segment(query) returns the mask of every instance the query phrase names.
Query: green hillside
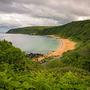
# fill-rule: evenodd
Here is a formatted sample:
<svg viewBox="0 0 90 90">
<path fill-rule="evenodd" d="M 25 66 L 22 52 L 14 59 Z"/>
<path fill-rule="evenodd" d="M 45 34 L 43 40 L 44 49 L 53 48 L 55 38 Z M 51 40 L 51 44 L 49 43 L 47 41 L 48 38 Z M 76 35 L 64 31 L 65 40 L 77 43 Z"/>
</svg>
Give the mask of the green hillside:
<svg viewBox="0 0 90 90">
<path fill-rule="evenodd" d="M 44 30 L 39 34 L 43 34 L 41 35 L 46 34 L 44 35 L 49 34 L 59 35 L 63 37 L 70 38 L 71 38 L 75 40 L 83 41 L 86 40 L 90 40 L 90 20 L 87 20 L 83 21 L 78 21 L 69 23 L 62 26 L 59 26 Z"/>
<path fill-rule="evenodd" d="M 47 64 L 41 64 L 34 62 L 32 62 L 30 58 L 29 58 L 19 49 L 12 46 L 11 43 L 4 40 L 5 41 L 0 41 L 0 90 L 85 90 L 90 89 L 90 72 L 87 71 L 79 68 L 68 65 L 67 65 L 59 60 L 55 60 L 51 62 L 47 62 Z"/>
<path fill-rule="evenodd" d="M 50 26 L 31 26 L 33 27 L 29 27 L 17 28 L 9 30 L 7 33 L 13 33 L 26 34 L 38 34 L 36 33 L 40 32 L 45 29 L 50 28 Z"/>
<path fill-rule="evenodd" d="M 90 20 L 86 20 L 84 21 L 76 21 L 60 26 L 55 26 L 51 27 L 43 26 L 28 27 L 13 29 L 10 30 L 6 33 L 16 33 L 29 34 L 33 34 L 40 35 L 38 34 L 45 35 L 49 35 L 49 34 L 53 35 L 51 34 L 58 35 L 68 38 L 69 37 L 73 39 L 80 40 L 90 40 Z"/>
<path fill-rule="evenodd" d="M 46 62 L 42 64 L 34 62 L 23 53 L 20 49 L 13 47 L 11 43 L 4 40 L 5 41 L 0 41 L 0 90 L 90 90 L 90 20 L 86 20 L 84 21 L 80 21 L 72 22 L 62 26 L 48 27 L 39 27 L 39 29 L 36 27 L 28 27 L 28 30 L 26 29 L 27 27 L 18 29 L 14 29 L 7 32 L 10 33 L 22 33 L 27 34 L 46 35 L 56 35 L 65 38 L 67 38 L 76 42 L 77 42 L 76 49 L 71 51 L 69 51 L 63 54 L 63 56 L 59 58 L 50 58 L 43 60 Z"/>
</svg>

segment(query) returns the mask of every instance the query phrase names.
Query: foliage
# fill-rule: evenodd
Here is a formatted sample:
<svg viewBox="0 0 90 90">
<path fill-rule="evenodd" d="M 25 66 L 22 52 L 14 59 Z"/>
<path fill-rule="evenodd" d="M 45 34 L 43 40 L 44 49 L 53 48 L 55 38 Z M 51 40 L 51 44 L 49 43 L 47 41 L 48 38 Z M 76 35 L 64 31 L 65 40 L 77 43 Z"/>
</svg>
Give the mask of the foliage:
<svg viewBox="0 0 90 90">
<path fill-rule="evenodd" d="M 0 41 L 0 62 L 15 63 L 13 64 L 17 63 L 17 64 L 22 62 L 24 57 L 25 57 L 24 53 L 22 53 L 22 51 L 20 49 L 13 47 L 11 43 L 4 40 L 2 41 Z"/>
<path fill-rule="evenodd" d="M 29 34 L 34 35 L 44 30 L 45 29 L 50 28 L 50 26 L 31 26 L 33 27 L 28 27 L 20 28 L 16 29 L 18 28 L 14 29 L 12 29 L 7 32 L 8 33 L 16 33 L 25 34 Z"/>
<path fill-rule="evenodd" d="M 84 21 L 80 21 L 72 22 L 62 26 L 48 27 L 27 27 L 23 28 L 15 29 L 8 31 L 8 33 L 18 33 L 29 34 L 48 35 L 55 35 L 70 39 L 77 42 L 77 45 L 75 50 L 66 52 L 63 56 L 57 59 L 58 58 L 51 58 L 47 59 L 45 63 L 41 64 L 34 62 L 31 61 L 31 59 L 27 58 L 23 52 L 21 52 L 21 50 L 12 46 L 12 44 L 4 40 L 5 41 L 0 41 L 0 90 L 90 90 L 90 20 L 86 20 Z"/>
<path fill-rule="evenodd" d="M 57 76 L 54 72 L 50 72 L 46 70 L 40 70 L 40 71 L 38 70 L 34 72 L 35 71 L 31 72 L 21 73 L 16 73 L 10 70 L 6 69 L 5 71 L 1 72 L 0 73 L 0 90 L 87 90 L 87 87 L 89 87 L 88 84 L 85 83 L 86 78 L 85 80 L 84 80 L 80 78 L 76 75 L 73 73 L 69 71 L 70 72 L 63 73 L 65 74 L 61 76 Z"/>
</svg>

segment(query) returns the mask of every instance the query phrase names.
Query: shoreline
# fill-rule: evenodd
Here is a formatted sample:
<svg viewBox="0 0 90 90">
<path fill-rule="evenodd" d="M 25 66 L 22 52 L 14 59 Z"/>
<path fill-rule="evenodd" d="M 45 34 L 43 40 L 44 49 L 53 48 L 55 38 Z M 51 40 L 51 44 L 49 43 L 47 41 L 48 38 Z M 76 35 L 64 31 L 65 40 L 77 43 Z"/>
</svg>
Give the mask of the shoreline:
<svg viewBox="0 0 90 90">
<path fill-rule="evenodd" d="M 41 62 L 42 60 L 50 57 L 61 57 L 63 54 L 64 53 L 70 50 L 76 49 L 75 48 L 76 42 L 70 41 L 72 40 L 62 38 L 57 36 L 51 35 L 47 35 L 54 38 L 55 38 L 59 41 L 59 45 L 57 49 L 55 51 L 49 52 L 45 55 L 41 56 L 37 58 L 34 58 L 33 61 Z"/>
</svg>

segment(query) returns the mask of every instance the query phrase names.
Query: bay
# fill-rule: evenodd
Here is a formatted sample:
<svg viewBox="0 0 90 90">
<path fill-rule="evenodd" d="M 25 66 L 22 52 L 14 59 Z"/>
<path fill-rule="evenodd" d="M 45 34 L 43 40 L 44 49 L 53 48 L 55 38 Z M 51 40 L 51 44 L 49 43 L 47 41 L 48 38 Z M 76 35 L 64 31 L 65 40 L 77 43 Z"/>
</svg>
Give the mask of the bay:
<svg viewBox="0 0 90 90">
<path fill-rule="evenodd" d="M 4 40 L 4 39 L 10 42 L 12 42 L 12 43 L 15 47 L 19 48 L 23 51 L 27 53 L 34 53 L 47 54 L 49 52 L 53 51 L 58 48 L 59 43 L 57 39 L 55 38 L 54 38 L 47 36 L 32 35 L 20 34 L 12 34 L 0 33 L 0 40 Z"/>
</svg>

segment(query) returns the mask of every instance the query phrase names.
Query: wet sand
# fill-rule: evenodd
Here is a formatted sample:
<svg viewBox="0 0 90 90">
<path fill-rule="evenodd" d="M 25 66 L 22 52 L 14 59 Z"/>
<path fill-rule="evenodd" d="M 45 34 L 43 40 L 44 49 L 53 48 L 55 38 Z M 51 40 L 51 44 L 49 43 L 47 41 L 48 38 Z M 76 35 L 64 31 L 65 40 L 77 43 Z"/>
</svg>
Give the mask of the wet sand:
<svg viewBox="0 0 90 90">
<path fill-rule="evenodd" d="M 59 57 L 63 55 L 63 53 L 67 52 L 67 51 L 75 49 L 75 47 L 76 43 L 68 39 L 64 39 L 59 37 L 53 36 L 55 35 L 49 35 L 52 37 L 56 38 L 59 42 L 60 43 L 58 47 L 55 51 L 51 52 L 50 52 L 47 54 L 43 56 L 37 57 L 39 58 L 34 58 L 33 61 L 38 61 L 39 62 L 46 58 L 53 57 Z"/>
</svg>

